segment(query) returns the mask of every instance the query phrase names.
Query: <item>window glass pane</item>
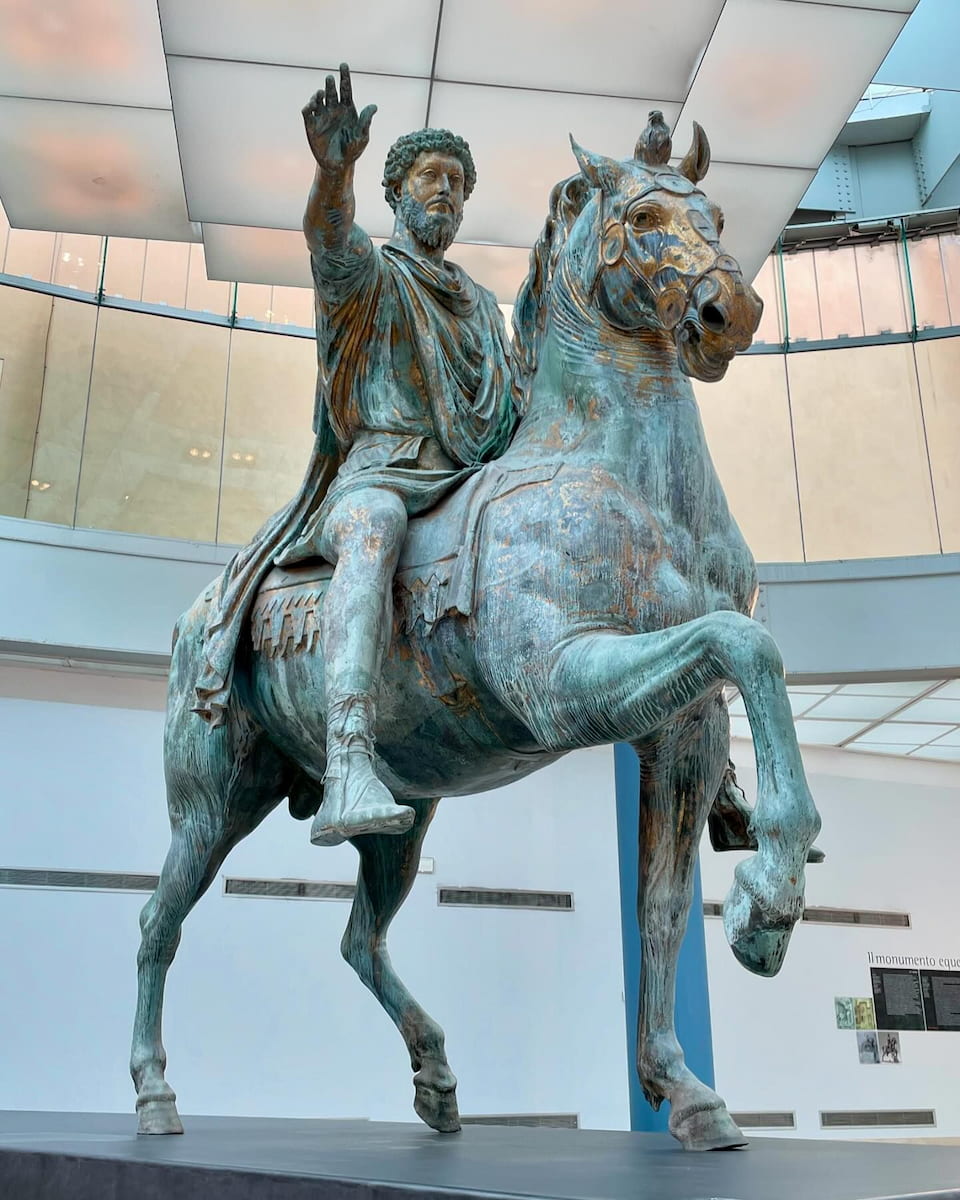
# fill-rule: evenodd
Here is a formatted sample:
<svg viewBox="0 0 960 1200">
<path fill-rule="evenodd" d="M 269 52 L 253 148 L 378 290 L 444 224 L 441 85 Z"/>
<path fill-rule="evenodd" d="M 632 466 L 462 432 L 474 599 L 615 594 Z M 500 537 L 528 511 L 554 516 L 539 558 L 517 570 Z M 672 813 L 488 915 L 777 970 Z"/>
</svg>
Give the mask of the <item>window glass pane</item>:
<svg viewBox="0 0 960 1200">
<path fill-rule="evenodd" d="M 906 331 L 910 326 L 905 298 L 905 285 L 898 242 L 882 242 L 872 246 L 856 246 L 855 250 L 865 334 L 870 335 Z"/>
<path fill-rule="evenodd" d="M 313 442 L 312 424 L 316 375 L 316 344 L 310 339 L 237 329 L 232 335 L 224 451 L 223 481 L 218 541 L 230 543 L 245 543 L 266 519 L 290 499 L 299 487 Z"/>
<path fill-rule="evenodd" d="M 238 319 L 252 320 L 263 323 L 270 323 L 273 315 L 272 304 L 272 288 L 268 285 L 240 283 L 237 287 L 236 312 Z"/>
<path fill-rule="evenodd" d="M 38 292 L 12 287 L 0 287 L 0 513 L 21 518 L 25 515 L 35 440 L 43 383 L 46 345 L 52 310 L 52 297 Z"/>
<path fill-rule="evenodd" d="M 950 313 L 950 322 L 952 326 L 960 325 L 960 233 L 944 233 L 939 236 L 940 248 L 946 286 L 947 300 Z"/>
<path fill-rule="evenodd" d="M 831 340 L 846 336 L 851 337 L 862 336 L 864 331 L 858 284 L 855 252 L 851 246 L 812 251 L 817 279 L 817 288 L 822 338 Z"/>
<path fill-rule="evenodd" d="M 186 308 L 187 282 L 190 247 L 187 243 L 156 241 L 148 241 L 144 265 L 142 298 L 143 302 L 166 305 L 180 309 Z"/>
<path fill-rule="evenodd" d="M 54 280 L 56 284 L 90 294 L 95 294 L 98 286 L 103 240 L 100 236 L 71 234 L 61 234 L 57 242 Z"/>
<path fill-rule="evenodd" d="M 231 283 L 222 281 L 210 281 L 207 277 L 203 246 L 199 244 L 189 246 L 189 261 L 186 306 L 190 311 L 208 312 L 224 316 L 229 315 Z"/>
<path fill-rule="evenodd" d="M 913 289 L 917 328 L 944 328 L 951 323 L 941 256 L 939 237 L 931 236 L 907 241 L 905 249 L 909 258 L 911 282 Z"/>
<path fill-rule="evenodd" d="M 820 325 L 814 259 L 813 253 L 798 251 L 793 253 L 783 253 L 782 260 L 786 298 L 787 320 L 790 342 L 817 341 L 822 337 Z"/>
<path fill-rule="evenodd" d="M 4 268 L 6 274 L 25 277 L 44 282 L 51 282 L 52 278 L 55 248 L 57 235 L 53 233 L 15 229 L 11 229 L 8 236 Z"/>
<path fill-rule="evenodd" d="M 130 300 L 139 301 L 142 295 L 144 268 L 147 245 L 146 240 L 109 237 L 107 241 L 103 285 L 105 294 Z"/>
<path fill-rule="evenodd" d="M 186 320 L 171 320 L 148 314 L 105 308 L 100 310 L 79 492 L 77 525 L 200 540 L 215 541 L 229 335 L 227 328 Z"/>
<path fill-rule="evenodd" d="M 73 523 L 81 459 L 81 452 L 98 310 L 94 305 L 56 298 L 53 305 L 42 390 L 42 396 L 26 513 L 29 518 L 65 525 Z"/>
<path fill-rule="evenodd" d="M 764 307 L 762 318 L 754 339 L 755 343 L 777 344 L 782 343 L 781 296 L 775 256 L 768 256 L 753 282 L 753 286 L 763 301 Z"/>
<path fill-rule="evenodd" d="M 283 286 L 274 286 L 272 301 L 273 323 L 280 325 L 290 325 L 310 329 L 314 328 L 314 297 L 312 289 Z"/>
</svg>

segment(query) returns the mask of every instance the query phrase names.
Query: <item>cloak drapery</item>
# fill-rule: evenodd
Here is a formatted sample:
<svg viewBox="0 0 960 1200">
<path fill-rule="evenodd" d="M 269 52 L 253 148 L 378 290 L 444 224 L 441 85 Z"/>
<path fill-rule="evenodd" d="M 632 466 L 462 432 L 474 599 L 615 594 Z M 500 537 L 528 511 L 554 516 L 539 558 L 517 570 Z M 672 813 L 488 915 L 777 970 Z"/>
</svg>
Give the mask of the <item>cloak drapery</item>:
<svg viewBox="0 0 960 1200">
<path fill-rule="evenodd" d="M 389 244 L 376 250 L 366 238 L 361 253 L 340 262 L 312 258 L 317 298 L 318 385 L 314 424 L 316 440 L 304 480 L 292 501 L 271 518 L 227 566 L 215 586 L 204 631 L 204 663 L 196 688 L 196 712 L 213 727 L 223 723 L 231 691 L 236 652 L 254 596 L 276 560 L 288 565 L 316 555 L 320 531 L 329 509 L 348 491 L 365 486 L 387 486 L 402 496 L 410 513 L 426 510 L 476 467 L 505 450 L 516 416 L 505 329 L 495 298 L 452 263 L 439 268 Z M 451 470 L 425 470 L 416 466 L 418 451 L 428 438 L 435 438 L 454 465 Z M 355 454 L 353 448 L 358 435 L 371 432 L 389 435 L 381 439 L 360 436 Z"/>
</svg>

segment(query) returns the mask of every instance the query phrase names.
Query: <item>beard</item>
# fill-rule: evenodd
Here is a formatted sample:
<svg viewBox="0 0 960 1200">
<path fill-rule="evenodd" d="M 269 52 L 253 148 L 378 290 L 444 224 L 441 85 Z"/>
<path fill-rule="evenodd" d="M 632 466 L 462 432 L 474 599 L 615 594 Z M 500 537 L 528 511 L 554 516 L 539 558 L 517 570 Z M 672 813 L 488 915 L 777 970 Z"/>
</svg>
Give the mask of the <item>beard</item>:
<svg viewBox="0 0 960 1200">
<path fill-rule="evenodd" d="M 411 234 L 420 242 L 428 248 L 446 250 L 453 242 L 460 225 L 462 214 L 458 215 L 451 212 L 428 212 L 425 206 L 405 192 L 400 199 L 397 210 L 398 215 Z"/>
</svg>

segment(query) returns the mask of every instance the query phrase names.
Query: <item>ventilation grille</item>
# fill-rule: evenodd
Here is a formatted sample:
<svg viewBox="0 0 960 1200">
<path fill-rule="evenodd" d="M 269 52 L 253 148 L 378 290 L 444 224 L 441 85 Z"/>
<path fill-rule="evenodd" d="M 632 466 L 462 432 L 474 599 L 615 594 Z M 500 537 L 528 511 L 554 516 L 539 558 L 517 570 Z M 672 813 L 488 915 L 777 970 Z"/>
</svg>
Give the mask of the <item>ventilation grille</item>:
<svg viewBox="0 0 960 1200">
<path fill-rule="evenodd" d="M 355 897 L 356 885 L 351 883 L 280 879 L 225 878 L 224 893 L 229 896 L 294 899 L 350 901 Z"/>
<path fill-rule="evenodd" d="M 9 886 L 68 889 L 113 890 L 147 892 L 154 891 L 160 878 L 156 875 L 90 871 L 0 868 L 0 886 Z"/>
<path fill-rule="evenodd" d="M 812 906 L 806 908 L 802 918 L 805 922 L 849 926 L 900 928 L 911 928 L 911 914 L 898 912 L 859 910 Z M 723 917 L 723 902 L 705 901 L 703 905 L 704 917 Z"/>
<path fill-rule="evenodd" d="M 460 1120 L 463 1125 L 533 1127 L 579 1129 L 579 1114 L 565 1113 L 553 1114 L 513 1114 L 461 1116 Z"/>
<path fill-rule="evenodd" d="M 785 1111 L 771 1111 L 767 1112 L 753 1111 L 751 1112 L 731 1112 L 731 1116 L 735 1123 L 743 1129 L 784 1129 L 796 1129 L 796 1113 Z"/>
<path fill-rule="evenodd" d="M 893 1127 L 932 1127 L 936 1125 L 935 1110 L 886 1110 L 822 1111 L 820 1115 L 820 1124 L 823 1129 L 844 1128 Z"/>
<path fill-rule="evenodd" d="M 484 906 L 535 909 L 559 911 L 573 911 L 573 893 L 538 891 L 440 887 L 438 891 L 438 904 L 452 906 Z"/>
</svg>

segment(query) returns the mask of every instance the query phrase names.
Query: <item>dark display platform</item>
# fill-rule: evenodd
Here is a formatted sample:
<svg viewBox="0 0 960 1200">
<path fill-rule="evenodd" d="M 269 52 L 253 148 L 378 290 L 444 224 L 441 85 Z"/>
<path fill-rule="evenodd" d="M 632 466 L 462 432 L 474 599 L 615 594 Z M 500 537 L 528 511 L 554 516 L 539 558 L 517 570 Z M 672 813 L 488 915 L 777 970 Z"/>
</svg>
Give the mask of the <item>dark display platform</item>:
<svg viewBox="0 0 960 1200">
<path fill-rule="evenodd" d="M 473 1126 L 456 1135 L 437 1135 L 419 1124 L 197 1117 L 187 1119 L 184 1137 L 137 1137 L 133 1116 L 0 1111 L 0 1196 L 5 1200 L 403 1200 L 490 1200 L 494 1197 L 554 1200 L 915 1200 L 960 1200 L 960 1148 L 755 1138 L 749 1151 L 685 1154 L 667 1135 Z"/>
</svg>

